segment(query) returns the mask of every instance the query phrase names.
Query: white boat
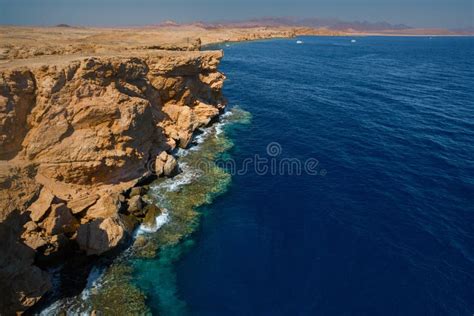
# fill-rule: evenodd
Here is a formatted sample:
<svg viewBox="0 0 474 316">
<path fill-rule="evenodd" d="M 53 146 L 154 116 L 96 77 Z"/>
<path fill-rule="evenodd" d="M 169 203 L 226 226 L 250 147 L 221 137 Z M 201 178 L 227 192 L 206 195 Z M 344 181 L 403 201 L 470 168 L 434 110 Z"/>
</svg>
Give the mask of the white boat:
<svg viewBox="0 0 474 316">
<path fill-rule="evenodd" d="M 356 43 L 356 41 L 357 40 L 353 39 L 352 38 L 351 43 Z"/>
<path fill-rule="evenodd" d="M 303 44 L 303 41 L 299 40 L 295 42 L 298 44 Z"/>
</svg>

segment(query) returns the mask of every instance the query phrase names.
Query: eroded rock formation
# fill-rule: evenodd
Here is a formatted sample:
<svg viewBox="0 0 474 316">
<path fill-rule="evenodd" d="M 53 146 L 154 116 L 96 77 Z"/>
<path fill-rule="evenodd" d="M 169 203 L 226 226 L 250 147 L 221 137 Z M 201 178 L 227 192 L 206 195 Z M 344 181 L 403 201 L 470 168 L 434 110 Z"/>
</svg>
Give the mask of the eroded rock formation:
<svg viewBox="0 0 474 316">
<path fill-rule="evenodd" d="M 120 245 L 132 231 L 138 221 L 125 207 L 130 204 L 144 217 L 143 205 L 138 207 L 140 192 L 135 189 L 129 194 L 130 200 L 124 198 L 123 192 L 134 186 L 138 180 L 156 170 L 158 175 L 169 176 L 176 172 L 176 160 L 170 153 L 176 147 L 185 147 L 189 145 L 194 131 L 210 123 L 226 105 L 221 92 L 224 76 L 216 69 L 223 54 L 219 51 L 190 52 L 137 51 L 126 56 L 114 55 L 95 57 L 81 57 L 61 56 L 54 62 L 45 63 L 41 60 L 31 60 L 23 64 L 3 64 L 0 69 L 0 234 L 2 242 L 0 258 L 1 299 L 0 310 L 6 314 L 24 310 L 36 303 L 51 286 L 48 275 L 35 264 L 56 260 L 73 247 L 90 255 L 101 255 Z"/>
</svg>

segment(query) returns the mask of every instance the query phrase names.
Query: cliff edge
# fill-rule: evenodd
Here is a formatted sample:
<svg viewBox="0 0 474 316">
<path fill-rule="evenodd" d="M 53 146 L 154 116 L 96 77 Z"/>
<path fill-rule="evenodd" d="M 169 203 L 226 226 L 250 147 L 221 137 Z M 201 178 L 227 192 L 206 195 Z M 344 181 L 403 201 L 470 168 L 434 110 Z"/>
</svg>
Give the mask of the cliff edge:
<svg viewBox="0 0 474 316">
<path fill-rule="evenodd" d="M 0 311 L 7 314 L 23 311 L 35 304 L 51 287 L 49 275 L 42 268 L 67 256 L 72 251 L 81 251 L 89 255 L 99 255 L 108 252 L 125 241 L 139 221 L 134 211 L 143 212 L 139 199 L 129 191 L 143 178 L 152 175 L 169 176 L 176 172 L 176 159 L 171 155 L 173 148 L 189 146 L 195 129 L 208 125 L 226 105 L 221 90 L 225 76 L 216 69 L 223 54 L 219 51 L 188 51 L 135 50 L 124 54 L 99 54 L 92 56 L 61 55 L 54 58 L 30 58 L 23 60 L 12 60 L 0 65 L 0 234 L 2 245 L 0 249 Z"/>
</svg>

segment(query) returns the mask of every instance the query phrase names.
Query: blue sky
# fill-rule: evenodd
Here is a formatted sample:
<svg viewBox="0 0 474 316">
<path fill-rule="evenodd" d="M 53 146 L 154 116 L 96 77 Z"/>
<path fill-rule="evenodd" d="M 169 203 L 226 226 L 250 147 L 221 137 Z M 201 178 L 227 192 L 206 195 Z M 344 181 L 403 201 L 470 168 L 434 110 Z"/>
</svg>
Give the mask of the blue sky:
<svg viewBox="0 0 474 316">
<path fill-rule="evenodd" d="M 230 19 L 234 20 L 267 16 L 284 16 L 307 17 L 338 18 L 344 20 L 351 20 L 384 21 L 392 23 L 402 23 L 417 27 L 442 27 L 453 28 L 473 26 L 473 0 L 135 0 L 15 0 L 0 0 L 0 24 L 52 25 L 62 23 L 77 25 L 100 25 L 104 26 L 123 25 L 140 25 L 151 24 L 170 19 L 182 22 L 201 20 L 207 21 L 224 20 Z"/>
</svg>

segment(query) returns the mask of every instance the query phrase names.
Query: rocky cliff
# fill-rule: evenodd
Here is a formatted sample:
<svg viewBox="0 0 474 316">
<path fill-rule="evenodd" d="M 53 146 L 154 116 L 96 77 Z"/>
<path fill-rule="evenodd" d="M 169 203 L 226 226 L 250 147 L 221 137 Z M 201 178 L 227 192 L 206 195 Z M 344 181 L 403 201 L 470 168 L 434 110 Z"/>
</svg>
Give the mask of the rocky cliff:
<svg viewBox="0 0 474 316">
<path fill-rule="evenodd" d="M 124 55 L 99 54 L 94 57 L 69 55 L 9 62 L 0 65 L 0 237 L 2 244 L 0 251 L 0 311 L 6 314 L 25 310 L 36 303 L 51 287 L 49 275 L 41 268 L 68 255 L 72 251 L 81 251 L 89 255 L 105 254 L 123 243 L 147 211 L 141 204 L 139 181 L 153 173 L 159 176 L 169 176 L 176 172 L 176 160 L 171 153 L 175 147 L 189 147 L 194 131 L 210 123 L 223 109 L 225 102 L 221 92 L 224 76 L 216 69 L 223 54 L 219 51 L 199 52 L 182 52 L 147 50 L 135 50 Z"/>
</svg>

